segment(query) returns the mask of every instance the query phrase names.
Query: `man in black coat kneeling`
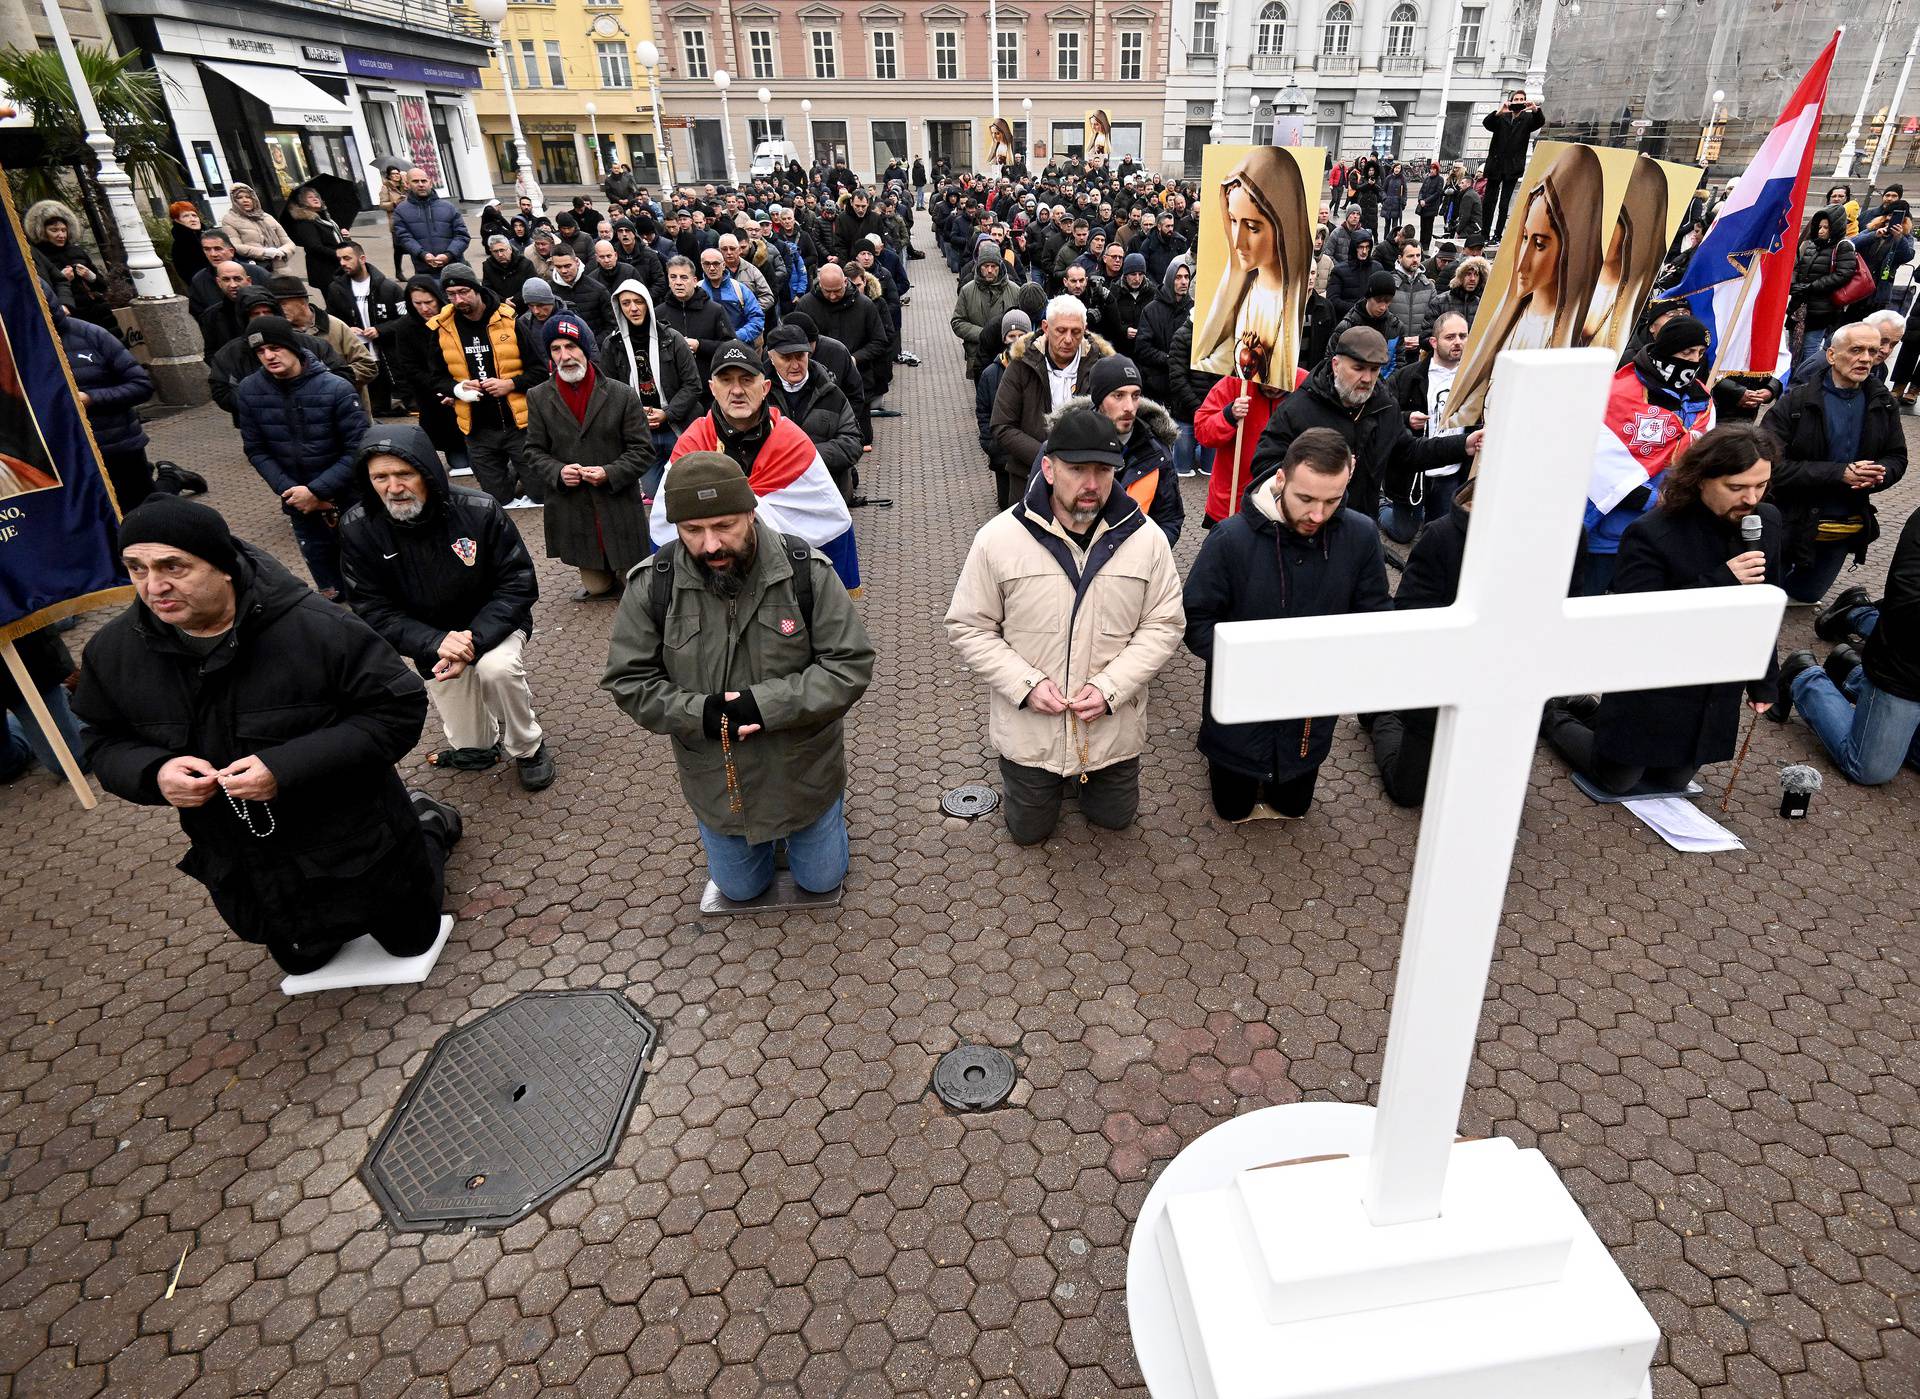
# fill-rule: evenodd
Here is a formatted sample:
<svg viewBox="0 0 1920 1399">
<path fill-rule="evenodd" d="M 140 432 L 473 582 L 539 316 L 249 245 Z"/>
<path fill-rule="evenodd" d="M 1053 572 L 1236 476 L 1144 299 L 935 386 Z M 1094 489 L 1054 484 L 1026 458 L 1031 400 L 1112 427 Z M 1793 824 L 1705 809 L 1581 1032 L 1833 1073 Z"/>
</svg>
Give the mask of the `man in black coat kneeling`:
<svg viewBox="0 0 1920 1399">
<path fill-rule="evenodd" d="M 126 515 L 119 542 L 138 600 L 104 627 L 86 649 L 73 709 L 88 727 L 85 757 L 107 791 L 139 805 L 173 805 L 192 845 L 180 867 L 207 887 L 222 918 L 245 941 L 265 944 L 282 969 L 298 975 L 324 966 L 344 944 L 366 933 L 397 958 L 425 953 L 439 934 L 445 857 L 463 829 L 455 809 L 404 787 L 393 766 L 419 739 L 428 705 L 424 686 L 387 644 L 353 614 L 324 600 L 262 551 L 232 537 L 222 516 L 203 505 L 162 494 Z"/>
</svg>

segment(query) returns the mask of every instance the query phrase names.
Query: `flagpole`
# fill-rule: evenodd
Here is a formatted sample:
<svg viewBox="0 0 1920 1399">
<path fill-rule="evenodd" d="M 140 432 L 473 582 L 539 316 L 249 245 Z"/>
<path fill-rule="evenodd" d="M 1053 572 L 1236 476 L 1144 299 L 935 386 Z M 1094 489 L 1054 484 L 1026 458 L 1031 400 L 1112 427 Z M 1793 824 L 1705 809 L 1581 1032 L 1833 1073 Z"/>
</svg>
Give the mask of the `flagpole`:
<svg viewBox="0 0 1920 1399">
<path fill-rule="evenodd" d="M 48 746 L 56 756 L 62 771 L 83 808 L 90 810 L 96 807 L 97 799 L 40 694 L 39 689 L 12 641 L 0 642 L 0 657 L 25 701 Z"/>
<path fill-rule="evenodd" d="M 1739 324 L 1746 305 L 1759 279 L 1761 255 L 1756 253 L 1750 260 L 1728 324 L 1730 328 Z M 1723 375 L 1721 363 L 1725 357 L 1728 341 L 1723 339 L 1708 377 L 1707 386 L 1710 390 Z M 1751 331 L 1749 331 L 1749 344 L 1751 344 Z M 1731 373 L 1741 371 L 1725 371 Z"/>
</svg>

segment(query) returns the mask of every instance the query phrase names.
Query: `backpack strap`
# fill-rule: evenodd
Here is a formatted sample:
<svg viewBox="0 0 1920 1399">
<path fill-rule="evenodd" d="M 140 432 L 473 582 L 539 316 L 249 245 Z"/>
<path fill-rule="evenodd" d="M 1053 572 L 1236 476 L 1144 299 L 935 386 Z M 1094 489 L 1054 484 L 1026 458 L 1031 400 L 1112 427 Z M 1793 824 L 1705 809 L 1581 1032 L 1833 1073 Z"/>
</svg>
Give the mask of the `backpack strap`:
<svg viewBox="0 0 1920 1399">
<path fill-rule="evenodd" d="M 649 565 L 648 610 L 658 634 L 664 635 L 664 626 L 671 598 L 672 576 L 680 543 L 676 538 L 664 546 L 655 554 Z M 814 592 L 810 563 L 812 547 L 799 537 L 783 533 L 779 536 L 792 568 L 794 589 L 802 620 L 807 630 L 811 650 Z"/>
<path fill-rule="evenodd" d="M 812 549 L 808 543 L 799 537 L 782 533 L 781 538 L 793 570 L 794 580 L 793 584 L 802 619 L 807 629 L 811 645 L 814 595 L 810 564 Z"/>
<path fill-rule="evenodd" d="M 662 633 L 670 602 L 674 561 L 680 546 L 678 539 L 669 542 L 657 551 L 650 565 L 648 609 L 657 633 Z"/>
</svg>

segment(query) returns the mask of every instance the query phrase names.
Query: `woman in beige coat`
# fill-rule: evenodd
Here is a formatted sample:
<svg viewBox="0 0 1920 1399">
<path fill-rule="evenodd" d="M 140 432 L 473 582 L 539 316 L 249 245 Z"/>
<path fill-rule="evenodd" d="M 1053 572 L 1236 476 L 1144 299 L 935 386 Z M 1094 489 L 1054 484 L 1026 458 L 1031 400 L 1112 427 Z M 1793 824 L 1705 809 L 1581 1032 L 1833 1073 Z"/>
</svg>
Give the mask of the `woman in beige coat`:
<svg viewBox="0 0 1920 1399">
<path fill-rule="evenodd" d="M 259 263 L 272 273 L 283 270 L 296 253 L 295 243 L 280 222 L 264 209 L 253 187 L 237 182 L 230 189 L 231 205 L 220 221 L 220 227 L 226 232 L 236 251 L 243 257 Z"/>
</svg>

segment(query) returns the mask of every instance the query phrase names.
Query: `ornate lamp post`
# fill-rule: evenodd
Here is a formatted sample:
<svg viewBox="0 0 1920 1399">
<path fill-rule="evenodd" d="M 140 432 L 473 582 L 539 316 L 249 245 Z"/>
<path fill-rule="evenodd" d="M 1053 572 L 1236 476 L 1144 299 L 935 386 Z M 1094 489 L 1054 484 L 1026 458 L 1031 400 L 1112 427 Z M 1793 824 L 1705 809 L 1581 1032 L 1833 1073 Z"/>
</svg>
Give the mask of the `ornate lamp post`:
<svg viewBox="0 0 1920 1399">
<path fill-rule="evenodd" d="M 809 166 L 817 162 L 817 154 L 813 129 L 810 117 L 813 105 L 810 99 L 803 99 L 801 106 L 809 140 Z"/>
<path fill-rule="evenodd" d="M 766 141 L 772 141 L 769 106 L 771 95 L 770 91 L 767 87 L 763 86 L 756 91 L 757 100 L 762 107 L 763 115 L 763 122 L 761 140 Z M 753 155 L 757 153 L 757 148 L 755 152 L 750 152 L 750 162 Z"/>
<path fill-rule="evenodd" d="M 723 111 L 723 137 L 727 184 L 737 184 L 735 173 L 736 165 L 731 131 L 730 112 L 727 96 L 732 77 L 723 69 L 718 69 L 713 76 L 713 81 L 720 94 Z"/>
<path fill-rule="evenodd" d="M 503 55 L 501 63 L 503 85 L 517 160 L 518 178 L 518 192 L 531 198 L 536 215 L 545 213 L 544 195 L 538 183 L 518 112 L 512 71 Z M 476 15 L 493 29 L 496 44 L 505 55 L 505 42 L 499 34 L 507 12 L 507 0 L 472 0 Z M 46 0 L 47 4 L 58 0 Z"/>
<path fill-rule="evenodd" d="M 651 110 L 655 136 L 658 171 L 669 189 L 675 182 L 672 166 L 671 152 L 664 140 L 657 80 L 657 72 L 661 59 L 658 49 L 651 41 L 642 41 L 637 47 L 637 56 L 648 77 Z"/>
<path fill-rule="evenodd" d="M 1033 104 L 1031 97 L 1022 97 L 1023 120 L 1026 132 L 1025 148 L 1022 153 L 1023 161 L 1028 167 L 1031 174 L 1033 143 L 1032 110 Z"/>
<path fill-rule="evenodd" d="M 598 176 L 604 181 L 606 174 L 603 156 L 597 133 L 597 105 L 589 99 L 584 105 L 584 109 L 590 120 L 595 169 Z"/>
</svg>

